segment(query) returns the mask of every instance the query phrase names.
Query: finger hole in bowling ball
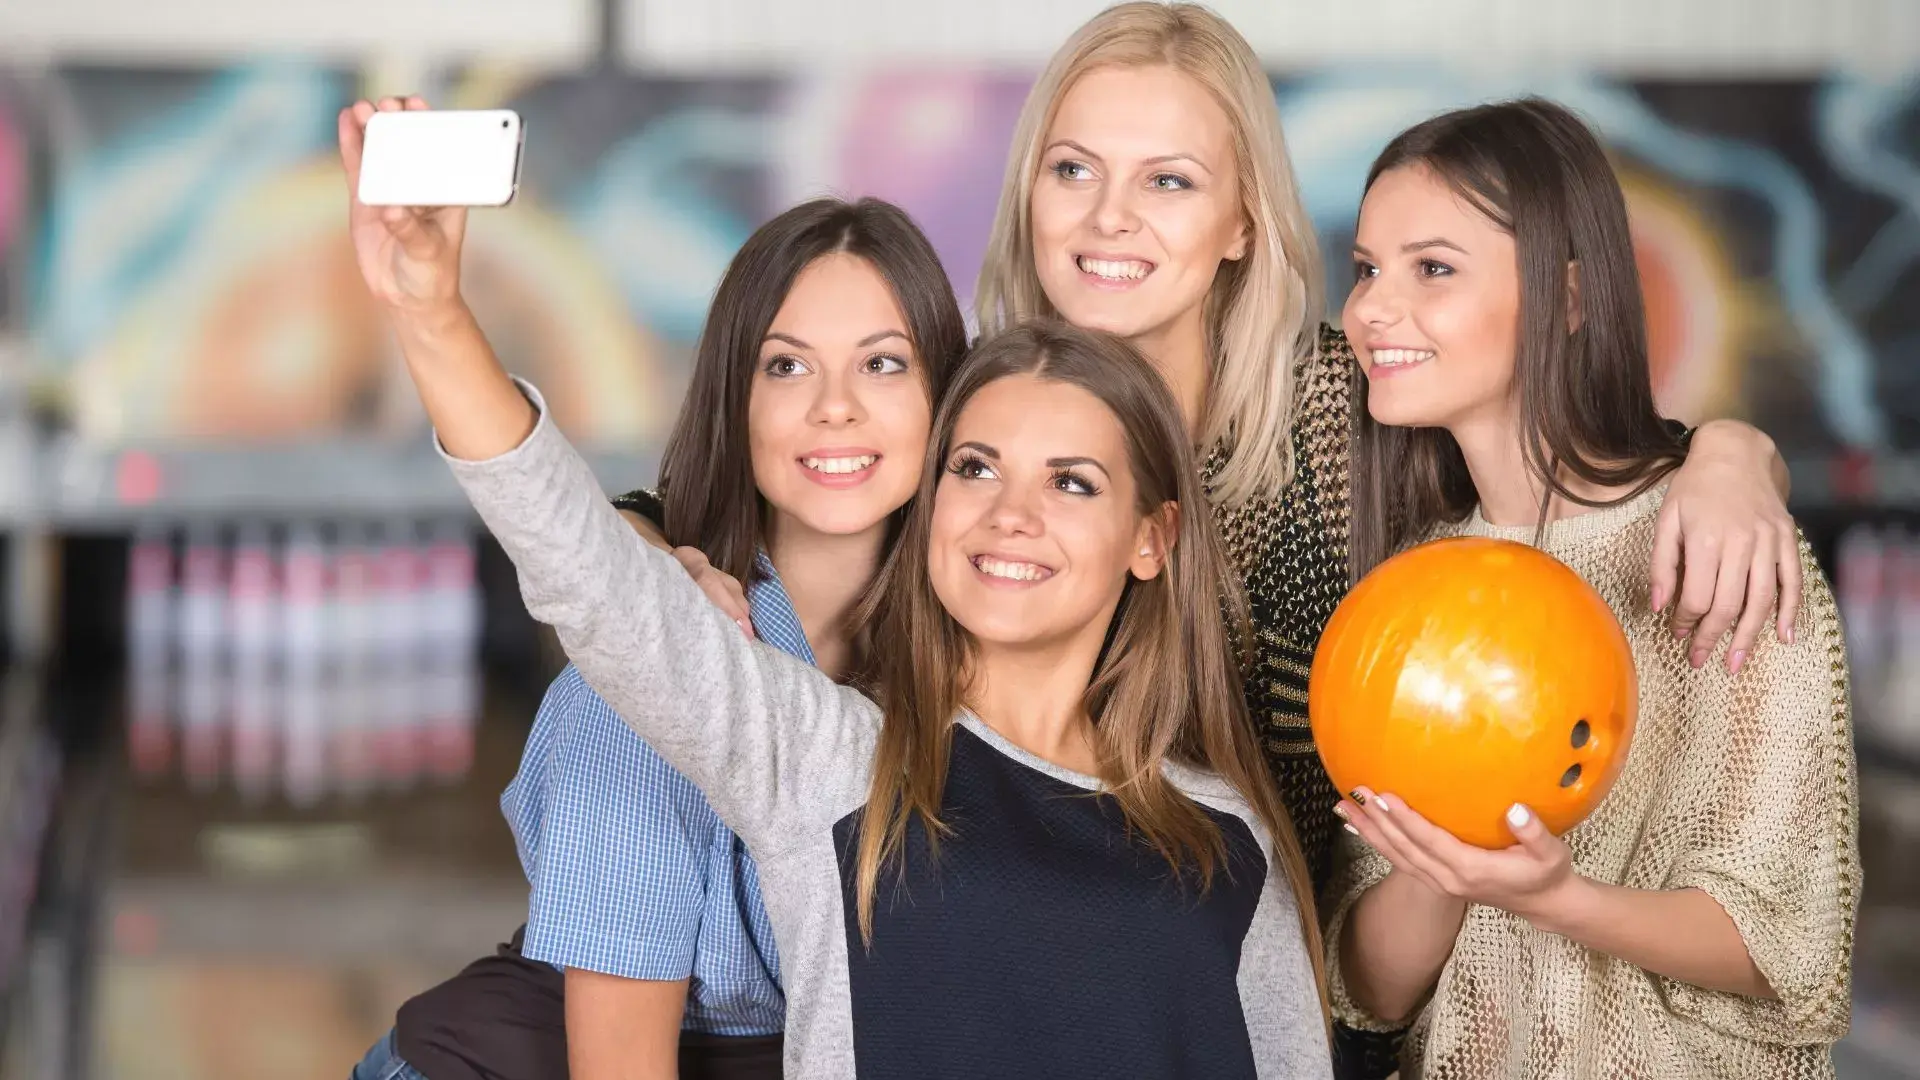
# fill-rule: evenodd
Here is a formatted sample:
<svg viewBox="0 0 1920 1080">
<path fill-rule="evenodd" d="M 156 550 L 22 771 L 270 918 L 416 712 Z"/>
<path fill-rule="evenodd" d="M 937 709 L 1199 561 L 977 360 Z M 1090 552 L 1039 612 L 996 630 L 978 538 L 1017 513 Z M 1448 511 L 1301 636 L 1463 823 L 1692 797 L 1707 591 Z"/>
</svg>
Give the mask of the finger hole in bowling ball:
<svg viewBox="0 0 1920 1080">
<path fill-rule="evenodd" d="M 1584 747 L 1589 740 L 1591 729 L 1587 720 L 1581 718 L 1573 728 L 1571 736 L 1571 745 L 1576 749 Z"/>
<path fill-rule="evenodd" d="M 1579 780 L 1582 770 L 1580 763 L 1575 763 L 1566 770 L 1560 780 L 1560 787 L 1567 788 L 1572 786 Z"/>
</svg>

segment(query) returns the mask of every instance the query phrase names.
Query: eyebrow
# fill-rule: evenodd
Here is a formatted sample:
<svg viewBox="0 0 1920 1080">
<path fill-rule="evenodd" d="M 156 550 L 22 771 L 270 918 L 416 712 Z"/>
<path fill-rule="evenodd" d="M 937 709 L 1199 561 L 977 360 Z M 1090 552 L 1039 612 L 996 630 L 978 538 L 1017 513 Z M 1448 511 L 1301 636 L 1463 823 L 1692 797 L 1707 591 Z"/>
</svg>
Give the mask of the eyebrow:
<svg viewBox="0 0 1920 1080">
<path fill-rule="evenodd" d="M 1471 253 L 1457 244 L 1442 237 L 1435 237 L 1424 240 L 1412 242 L 1402 246 L 1401 252 L 1408 253 L 1438 248 L 1445 248 L 1466 255 Z M 1351 249 L 1356 253 L 1369 257 L 1373 257 L 1372 253 L 1362 245 L 1355 243 Z"/>
<path fill-rule="evenodd" d="M 866 348 L 892 337 L 911 342 L 905 333 L 896 329 L 886 329 L 872 333 L 855 344 L 855 348 Z M 769 332 L 763 341 L 778 341 L 799 349 L 811 350 L 812 346 L 794 336 L 779 332 Z"/>
<path fill-rule="evenodd" d="M 1105 465 L 1095 458 L 1086 456 L 1067 456 L 1047 459 L 1046 464 L 1051 469 L 1066 469 L 1082 466 L 1090 466 L 1099 470 L 1110 478 L 1112 474 Z M 957 450 L 970 449 L 995 462 L 1000 461 L 1000 453 L 996 448 L 976 441 L 969 441 L 953 448 Z"/>
<path fill-rule="evenodd" d="M 1193 154 L 1185 152 L 1177 152 L 1172 154 L 1162 155 L 1146 159 L 1141 163 L 1148 166 L 1164 164 L 1176 161 L 1184 161 L 1189 162 L 1210 175 L 1212 171 L 1208 165 Z M 1097 154 L 1080 144 L 1071 140 L 1056 140 L 1045 148 L 1043 154 L 1059 147 L 1065 147 L 1085 156 L 1097 160 L 1104 160 Z"/>
</svg>

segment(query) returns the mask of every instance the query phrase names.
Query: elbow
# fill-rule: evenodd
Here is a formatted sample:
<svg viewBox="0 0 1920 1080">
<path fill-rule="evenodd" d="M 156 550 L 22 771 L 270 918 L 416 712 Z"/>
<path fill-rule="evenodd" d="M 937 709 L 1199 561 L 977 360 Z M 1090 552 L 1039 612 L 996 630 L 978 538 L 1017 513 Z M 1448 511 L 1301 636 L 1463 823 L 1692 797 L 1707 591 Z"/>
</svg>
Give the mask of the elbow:
<svg viewBox="0 0 1920 1080">
<path fill-rule="evenodd" d="M 1370 999 L 1357 994 L 1354 997 L 1355 1004 L 1373 1016 L 1382 1026 L 1393 1029 L 1404 1028 L 1415 1018 L 1424 1004 L 1426 994 L 1390 994 L 1372 995 Z"/>
</svg>

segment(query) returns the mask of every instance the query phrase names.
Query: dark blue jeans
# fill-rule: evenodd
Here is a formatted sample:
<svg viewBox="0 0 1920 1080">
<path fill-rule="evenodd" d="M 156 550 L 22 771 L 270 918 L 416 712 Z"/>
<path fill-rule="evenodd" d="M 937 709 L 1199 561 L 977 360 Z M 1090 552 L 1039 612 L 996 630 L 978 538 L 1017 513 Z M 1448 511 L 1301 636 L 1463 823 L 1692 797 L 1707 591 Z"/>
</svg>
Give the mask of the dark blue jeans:
<svg viewBox="0 0 1920 1080">
<path fill-rule="evenodd" d="M 426 1080 L 425 1076 L 398 1056 L 394 1034 L 391 1030 L 375 1044 L 351 1073 L 349 1080 Z"/>
</svg>

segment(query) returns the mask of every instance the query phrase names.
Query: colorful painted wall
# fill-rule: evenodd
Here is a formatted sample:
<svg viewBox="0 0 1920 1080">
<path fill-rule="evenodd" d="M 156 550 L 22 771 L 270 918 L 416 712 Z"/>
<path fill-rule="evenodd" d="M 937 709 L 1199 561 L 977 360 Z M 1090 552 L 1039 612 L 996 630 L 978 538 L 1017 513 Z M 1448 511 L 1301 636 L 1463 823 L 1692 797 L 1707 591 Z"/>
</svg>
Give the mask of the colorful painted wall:
<svg viewBox="0 0 1920 1080">
<path fill-rule="evenodd" d="M 293 64 L 210 71 L 67 70 L 0 88 L 0 291 L 25 305 L 0 317 L 26 329 L 40 392 L 78 431 L 93 438 L 270 441 L 363 430 L 413 438 L 421 422 L 389 359 L 387 338 L 358 285 L 344 233 L 344 190 L 333 147 L 335 110 L 371 86 L 361 72 Z M 1345 251 L 1366 165 L 1394 132 L 1455 104 L 1526 92 L 1544 93 L 1582 110 L 1613 146 L 1631 202 L 1650 308 L 1659 394 L 1675 416 L 1744 415 L 1775 434 L 1789 454 L 1920 447 L 1920 78 L 1872 79 L 1841 73 L 1817 81 L 1635 83 L 1579 76 L 1519 83 L 1394 71 L 1280 74 L 1273 79 L 1303 194 L 1323 239 L 1335 303 L 1347 286 Z M 880 71 L 798 78 L 670 80 L 533 73 L 482 67 L 444 73 L 422 89 L 440 106 L 519 108 L 530 132 L 522 195 L 513 209 L 478 214 L 468 261 L 472 297 L 508 364 L 538 380 L 575 436 L 610 449 L 657 444 L 676 404 L 706 301 L 727 259 L 755 224 L 791 201 L 821 191 L 888 196 L 910 209 L 933 237 L 963 297 L 971 294 L 1027 75 L 965 70 Z"/>
</svg>

